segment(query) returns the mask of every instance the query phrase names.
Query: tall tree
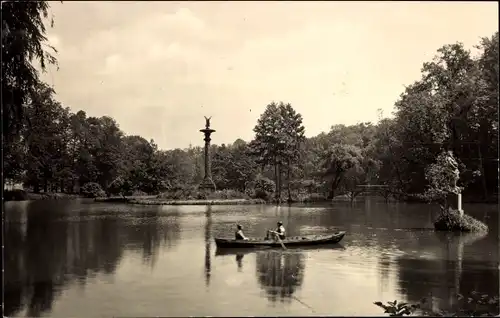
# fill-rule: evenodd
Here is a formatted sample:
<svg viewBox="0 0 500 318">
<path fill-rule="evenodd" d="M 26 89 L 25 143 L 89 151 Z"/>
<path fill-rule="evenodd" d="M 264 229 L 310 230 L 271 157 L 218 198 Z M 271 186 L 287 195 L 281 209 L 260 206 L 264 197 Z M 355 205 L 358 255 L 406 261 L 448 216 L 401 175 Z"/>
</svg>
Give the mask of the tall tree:
<svg viewBox="0 0 500 318">
<path fill-rule="evenodd" d="M 286 104 L 280 103 L 279 107 L 281 118 L 281 123 L 282 125 L 281 130 L 285 146 L 283 150 L 282 162 L 280 162 L 280 165 L 285 165 L 287 174 L 287 188 L 288 200 L 292 201 L 291 192 L 291 182 L 292 172 L 295 166 L 299 162 L 301 147 L 305 139 L 305 129 L 302 123 L 302 118 L 301 114 L 296 112 L 290 104 Z M 279 180 L 280 186 L 281 184 L 281 180 Z"/>
<path fill-rule="evenodd" d="M 323 166 L 324 171 L 323 173 L 325 177 L 330 179 L 330 187 L 328 196 L 329 200 L 334 198 L 336 189 L 338 188 L 346 174 L 350 170 L 361 165 L 362 157 L 361 149 L 353 145 L 339 144 L 335 144 L 328 149 L 323 155 Z"/>
<path fill-rule="evenodd" d="M 51 88 L 43 84 L 39 84 L 36 91 L 27 108 L 28 121 L 29 129 L 26 129 L 24 138 L 27 146 L 27 159 L 25 168 L 27 172 L 28 184 L 32 185 L 36 193 L 41 185 L 46 193 L 55 181 L 57 183 L 57 175 L 65 164 L 66 150 L 66 140 L 64 135 L 67 131 L 65 126 L 68 122 L 68 113 L 61 105 L 53 99 L 53 92 Z"/>
<path fill-rule="evenodd" d="M 21 134 L 24 123 L 25 107 L 32 95 L 37 93 L 37 88 L 40 83 L 39 77 L 34 63 L 38 62 L 44 72 L 48 64 L 56 64 L 56 58 L 48 51 L 57 52 L 54 48 L 47 43 L 46 30 L 43 19 L 48 17 L 49 9 L 48 1 L 2 1 L 2 75 L 1 79 L 2 85 L 2 153 L 4 160 L 5 177 L 19 177 L 19 161 L 21 152 L 18 145 L 22 140 Z"/>
<path fill-rule="evenodd" d="M 282 151 L 282 140 L 280 140 L 280 114 L 278 106 L 279 105 L 274 102 L 268 104 L 264 112 L 258 120 L 257 124 L 254 128 L 255 138 L 251 143 L 253 153 L 256 157 L 256 162 L 262 166 L 267 166 L 269 165 L 274 167 L 274 178 L 276 186 L 275 196 L 279 200 L 280 192 L 278 177 L 279 179 L 279 157 Z"/>
<path fill-rule="evenodd" d="M 273 166 L 275 171 L 274 176 L 276 187 L 275 195 L 278 202 L 281 200 L 281 166 L 286 165 L 290 166 L 298 160 L 299 145 L 304 140 L 304 128 L 302 124 L 302 116 L 295 111 L 290 104 L 279 103 L 271 102 L 266 108 L 264 112 L 260 117 L 254 129 L 255 137 L 251 144 L 254 154 L 257 158 L 257 163 L 263 166 Z"/>
</svg>

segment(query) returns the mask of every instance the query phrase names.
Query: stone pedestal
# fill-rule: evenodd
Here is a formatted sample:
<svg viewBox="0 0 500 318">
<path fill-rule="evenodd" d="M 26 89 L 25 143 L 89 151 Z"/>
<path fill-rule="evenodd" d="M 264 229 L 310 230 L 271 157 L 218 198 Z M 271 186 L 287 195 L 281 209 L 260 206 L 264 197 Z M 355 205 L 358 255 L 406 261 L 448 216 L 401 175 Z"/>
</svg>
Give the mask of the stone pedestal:
<svg viewBox="0 0 500 318">
<path fill-rule="evenodd" d="M 461 193 L 457 193 L 449 192 L 447 196 L 447 206 L 452 209 L 456 210 L 460 213 L 461 217 L 463 215 L 462 202 L 462 197 Z"/>
</svg>

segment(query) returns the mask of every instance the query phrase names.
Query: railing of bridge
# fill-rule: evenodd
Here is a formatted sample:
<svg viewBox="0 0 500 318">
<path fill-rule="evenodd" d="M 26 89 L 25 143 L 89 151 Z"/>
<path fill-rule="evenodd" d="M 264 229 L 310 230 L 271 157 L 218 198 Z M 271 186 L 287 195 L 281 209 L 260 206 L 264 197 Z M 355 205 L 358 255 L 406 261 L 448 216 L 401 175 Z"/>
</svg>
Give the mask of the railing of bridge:
<svg viewBox="0 0 500 318">
<path fill-rule="evenodd" d="M 376 190 L 389 189 L 389 186 L 385 185 L 358 185 L 357 188 L 361 190 Z"/>
</svg>

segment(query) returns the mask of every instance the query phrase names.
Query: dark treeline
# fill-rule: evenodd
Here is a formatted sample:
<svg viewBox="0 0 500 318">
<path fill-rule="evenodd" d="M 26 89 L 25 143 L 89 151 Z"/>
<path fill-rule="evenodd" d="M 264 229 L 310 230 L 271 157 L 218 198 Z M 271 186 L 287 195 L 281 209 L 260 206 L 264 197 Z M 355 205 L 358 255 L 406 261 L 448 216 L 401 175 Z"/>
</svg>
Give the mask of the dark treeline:
<svg viewBox="0 0 500 318">
<path fill-rule="evenodd" d="M 217 188 L 237 191 L 253 197 L 278 199 L 325 198 L 347 193 L 352 199 L 358 193 L 357 186 L 363 184 L 385 184 L 395 197 L 405 199 L 425 192 L 429 185 L 425 172 L 443 150 L 452 150 L 459 163 L 465 195 L 478 199 L 485 199 L 498 191 L 498 32 L 491 37 L 481 39 L 478 45 L 479 54 L 475 57 L 459 43 L 441 47 L 431 62 L 424 63 L 421 78 L 406 88 L 395 105 L 394 118 L 380 120 L 377 124 L 363 123 L 349 126 L 333 125 L 330 131 L 305 139 L 301 116 L 291 105 L 282 102 L 269 104 L 254 127 L 255 139 L 249 142 L 238 139 L 232 144 L 212 145 L 213 175 Z M 4 117 L 4 178 L 21 183 L 35 192 L 83 192 L 95 195 L 144 193 L 153 194 L 191 189 L 201 182 L 204 173 L 202 147 L 190 147 L 186 149 L 160 150 L 155 143 L 138 136 L 126 136 L 111 117 L 90 117 L 83 111 L 72 112 L 56 100 L 54 91 L 36 77 L 22 92 L 18 90 L 18 81 L 27 74 L 14 67 L 16 59 L 9 57 L 19 50 L 24 50 L 25 62 L 38 56 L 37 46 L 16 46 L 7 43 L 12 49 L 2 50 L 2 77 Z M 41 38 L 26 37 L 24 41 L 45 41 Z M 39 15 L 46 7 L 34 11 Z M 12 23 L 11 31 L 20 24 Z M 5 35 L 2 44 L 10 38 Z"/>
</svg>

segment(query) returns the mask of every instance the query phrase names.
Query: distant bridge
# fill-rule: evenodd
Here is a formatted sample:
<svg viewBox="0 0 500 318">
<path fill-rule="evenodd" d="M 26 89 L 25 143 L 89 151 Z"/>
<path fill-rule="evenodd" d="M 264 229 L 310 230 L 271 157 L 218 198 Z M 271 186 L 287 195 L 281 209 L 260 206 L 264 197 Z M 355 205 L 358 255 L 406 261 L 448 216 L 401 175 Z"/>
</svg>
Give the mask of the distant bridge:
<svg viewBox="0 0 500 318">
<path fill-rule="evenodd" d="M 359 185 L 355 187 L 359 190 L 363 190 L 367 192 L 372 191 L 390 190 L 388 185 Z"/>
<path fill-rule="evenodd" d="M 384 197 L 386 201 L 388 200 L 390 196 L 394 193 L 390 188 L 388 185 L 373 185 L 367 184 L 369 185 L 359 185 L 355 187 L 355 192 L 351 193 L 352 199 L 359 194 L 364 193 L 375 193 Z"/>
</svg>

